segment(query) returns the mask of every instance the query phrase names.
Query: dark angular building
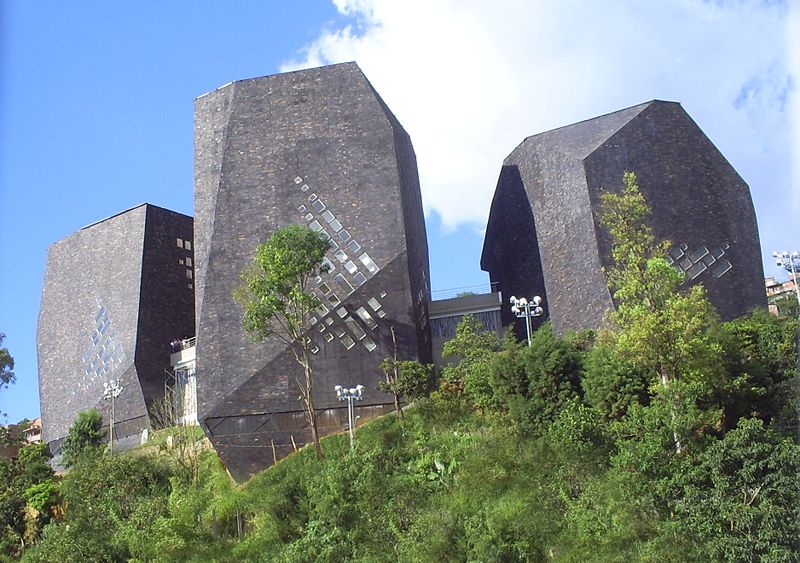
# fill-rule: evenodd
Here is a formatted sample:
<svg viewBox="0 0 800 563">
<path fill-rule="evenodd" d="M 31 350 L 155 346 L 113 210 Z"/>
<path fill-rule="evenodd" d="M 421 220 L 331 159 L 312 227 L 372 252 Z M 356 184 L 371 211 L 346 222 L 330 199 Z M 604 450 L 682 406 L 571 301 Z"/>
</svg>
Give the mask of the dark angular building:
<svg viewBox="0 0 800 563">
<path fill-rule="evenodd" d="M 306 225 L 330 238 L 329 272 L 316 281 L 316 291 L 323 304 L 309 333 L 314 343 L 315 394 L 321 433 L 340 431 L 347 425 L 346 404 L 337 402 L 334 385 L 365 385 L 365 395 L 355 411 L 363 420 L 389 411 L 392 397 L 375 389 L 383 375 L 378 364 L 394 352 L 390 328 L 395 328 L 398 357 L 430 361 L 430 338 L 427 326 L 428 264 L 427 244 L 415 156 L 409 137 L 354 62 L 308 70 L 233 82 L 198 98 L 195 104 L 195 164 L 197 333 L 196 365 L 198 418 L 212 443 L 234 477 L 241 479 L 263 468 L 310 440 L 295 384 L 295 375 L 300 368 L 285 345 L 276 338 L 254 344 L 242 328 L 242 309 L 232 296 L 244 267 L 251 263 L 257 246 L 279 228 L 292 224 Z"/>
<path fill-rule="evenodd" d="M 689 283 L 702 283 L 723 319 L 733 318 L 765 304 L 762 263 L 755 215 L 748 186 L 678 103 L 654 101 L 526 138 L 504 161 L 493 200 L 480 264 L 503 294 L 503 323 L 514 322 L 508 301 L 510 296 L 544 296 L 545 313 L 539 322 L 549 317 L 556 332 L 600 326 L 605 312 L 614 305 L 602 269 L 610 265 L 610 238 L 598 223 L 601 193 L 621 190 L 625 171 L 635 171 L 642 191 L 652 209 L 651 224 L 658 239 L 672 241 L 671 261 L 685 273 Z M 525 334 L 521 322 L 517 333 Z"/>
<path fill-rule="evenodd" d="M 164 395 L 165 369 L 169 367 L 169 342 L 194 333 L 193 221 L 190 217 L 148 204 L 144 204 L 84 228 L 51 246 L 48 255 L 38 323 L 37 341 L 43 440 L 56 450 L 78 413 L 94 407 L 109 421 L 110 405 L 103 397 L 104 383 L 119 380 L 124 389 L 116 400 L 115 439 L 135 435 L 150 425 L 147 406 Z"/>
</svg>

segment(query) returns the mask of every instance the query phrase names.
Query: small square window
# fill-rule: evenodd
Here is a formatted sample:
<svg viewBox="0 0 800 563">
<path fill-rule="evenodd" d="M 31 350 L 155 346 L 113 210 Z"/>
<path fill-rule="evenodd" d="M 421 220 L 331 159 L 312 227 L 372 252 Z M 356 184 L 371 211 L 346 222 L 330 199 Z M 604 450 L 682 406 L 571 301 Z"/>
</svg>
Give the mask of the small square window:
<svg viewBox="0 0 800 563">
<path fill-rule="evenodd" d="M 191 267 L 192 267 L 192 258 L 188 257 L 187 257 L 185 261 L 186 266 Z"/>
<path fill-rule="evenodd" d="M 331 238 L 328 242 L 329 242 L 329 246 L 332 252 L 333 251 L 334 252 L 339 249 L 339 245 L 338 244 L 335 240 Z"/>
<path fill-rule="evenodd" d="M 368 336 L 362 340 L 362 342 L 368 351 L 372 352 L 377 347 L 376 343 Z"/>
<path fill-rule="evenodd" d="M 349 350 L 355 346 L 355 342 L 353 340 L 349 335 L 345 334 L 345 335 L 341 337 L 341 341 L 345 347 Z"/>
<path fill-rule="evenodd" d="M 354 239 L 352 239 L 348 244 L 349 249 L 354 253 L 358 252 L 361 248 L 360 244 Z"/>
<path fill-rule="evenodd" d="M 339 261 L 343 263 L 347 261 L 348 257 L 346 253 L 341 250 L 337 250 L 334 254 L 334 255 Z"/>
<path fill-rule="evenodd" d="M 327 294 L 331 292 L 330 287 L 325 283 L 323 282 L 319 284 L 319 288 L 323 295 L 329 295 Z"/>
<path fill-rule="evenodd" d="M 322 231 L 322 227 L 320 223 L 318 221 L 314 220 L 310 223 L 309 224 L 309 228 L 314 231 L 318 232 Z"/>
<path fill-rule="evenodd" d="M 349 260 L 344 264 L 344 268 L 351 274 L 355 273 L 357 270 L 357 266 L 350 260 Z"/>
<path fill-rule="evenodd" d="M 368 300 L 368 303 L 370 306 L 374 311 L 379 311 L 377 310 L 381 309 L 381 305 L 379 301 L 373 297 Z"/>
<path fill-rule="evenodd" d="M 308 197 L 308 201 L 313 203 L 314 201 L 318 199 L 318 196 L 314 193 L 313 193 Z"/>
<path fill-rule="evenodd" d="M 330 224 L 331 228 L 336 232 L 338 232 L 342 229 L 342 225 L 338 220 L 334 219 Z"/>
<path fill-rule="evenodd" d="M 320 199 L 317 199 L 312 205 L 312 206 L 316 211 L 320 213 L 325 209 L 325 205 L 323 203 Z"/>
<path fill-rule="evenodd" d="M 340 238 L 343 242 L 347 242 L 351 237 L 349 233 L 345 228 L 338 233 Z"/>
<path fill-rule="evenodd" d="M 177 238 L 176 241 L 176 246 L 179 248 L 183 248 L 183 239 L 179 238 Z"/>
<path fill-rule="evenodd" d="M 307 213 L 304 217 L 305 220 L 308 221 L 312 220 L 314 216 L 313 215 L 312 213 Z"/>
<path fill-rule="evenodd" d="M 179 263 L 180 265 L 184 265 L 184 261 L 183 259 L 179 259 Z"/>
<path fill-rule="evenodd" d="M 356 272 L 354 276 L 354 280 L 356 284 L 360 286 L 364 284 L 367 280 L 366 276 L 361 272 Z"/>
<path fill-rule="evenodd" d="M 324 323 L 319 323 L 318 330 L 321 334 L 322 333 L 326 332 L 326 327 Z"/>
<path fill-rule="evenodd" d="M 328 223 L 332 222 L 335 218 L 335 216 L 329 211 L 331 210 L 325 210 L 322 214 L 322 218 Z"/>
<path fill-rule="evenodd" d="M 306 212 L 307 208 L 304 204 L 302 204 L 297 208 L 300 213 L 303 214 Z"/>
<path fill-rule="evenodd" d="M 369 272 L 375 274 L 379 269 L 375 263 L 366 252 L 359 256 L 359 259 Z"/>
<path fill-rule="evenodd" d="M 336 294 L 332 293 L 328 296 L 328 299 L 332 306 L 337 306 L 341 301 Z"/>
<path fill-rule="evenodd" d="M 184 246 L 186 250 L 190 250 L 192 249 L 192 245 L 191 241 L 187 240 L 184 241 Z"/>
<path fill-rule="evenodd" d="M 329 326 L 333 325 L 334 321 L 333 318 L 329 317 L 325 319 L 325 323 Z"/>
<path fill-rule="evenodd" d="M 184 272 L 186 273 L 186 277 L 187 279 L 191 279 L 193 278 L 193 274 L 191 269 L 188 269 Z"/>
<path fill-rule="evenodd" d="M 329 332 L 324 335 L 325 340 L 329 343 L 333 340 L 334 336 Z"/>
<path fill-rule="evenodd" d="M 189 283 L 188 286 L 189 289 L 193 289 L 193 284 L 191 283 Z"/>
<path fill-rule="evenodd" d="M 302 182 L 302 178 L 298 176 L 298 177 L 295 178 L 294 181 L 295 184 L 300 184 Z"/>
<path fill-rule="evenodd" d="M 339 317 L 342 318 L 346 317 L 348 313 L 345 307 L 340 307 L 336 312 Z"/>
<path fill-rule="evenodd" d="M 307 192 L 309 190 L 309 186 L 305 184 L 301 187 L 301 191 L 303 192 Z"/>
</svg>

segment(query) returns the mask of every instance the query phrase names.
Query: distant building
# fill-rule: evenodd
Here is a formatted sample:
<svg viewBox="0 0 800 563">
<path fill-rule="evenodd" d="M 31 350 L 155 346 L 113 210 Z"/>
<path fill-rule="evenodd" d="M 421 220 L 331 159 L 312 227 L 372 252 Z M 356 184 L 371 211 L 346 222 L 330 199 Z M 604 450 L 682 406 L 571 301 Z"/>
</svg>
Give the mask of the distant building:
<svg viewBox="0 0 800 563">
<path fill-rule="evenodd" d="M 169 359 L 168 342 L 194 333 L 193 219 L 147 203 L 83 228 L 51 246 L 48 253 L 37 334 L 40 400 L 42 420 L 42 439 L 56 450 L 79 412 L 94 408 L 109 422 L 111 405 L 104 397 L 104 384 L 118 379 L 124 390 L 116 400 L 115 440 L 125 441 L 150 426 L 148 407 L 163 396 Z"/>
<path fill-rule="evenodd" d="M 503 331 L 500 312 L 501 308 L 500 294 L 496 292 L 478 294 L 467 294 L 445 299 L 434 300 L 429 303 L 429 312 L 433 362 L 437 367 L 445 364 L 442 358 L 442 352 L 444 344 L 456 336 L 456 328 L 466 315 L 470 315 L 481 324 L 485 331 L 496 333 L 498 337 L 502 337 Z"/>
<path fill-rule="evenodd" d="M 391 396 L 375 389 L 384 376 L 379 367 L 382 360 L 395 352 L 390 329 L 395 331 L 398 357 L 431 361 L 427 306 L 429 277 L 427 242 L 415 156 L 410 138 L 354 62 L 234 82 L 197 98 L 195 105 L 195 175 L 197 319 L 196 375 L 198 420 L 231 473 L 238 479 L 259 471 L 311 439 L 294 379 L 301 369 L 285 344 L 277 338 L 254 344 L 242 326 L 243 310 L 231 294 L 241 283 L 240 272 L 252 262 L 257 245 L 281 227 L 299 223 L 324 235 L 331 245 L 326 260 L 331 270 L 314 281 L 314 291 L 322 301 L 309 334 L 313 341 L 314 392 L 322 434 L 344 430 L 347 421 L 346 404 L 338 402 L 333 386 L 363 384 L 367 391 L 355 411 L 362 421 L 393 409 Z"/>
<path fill-rule="evenodd" d="M 789 313 L 798 307 L 796 293 L 795 278 L 790 274 L 789 279 L 782 282 L 778 281 L 774 276 L 764 278 L 769 312 L 775 316 L 783 316 Z"/>
<path fill-rule="evenodd" d="M 549 318 L 557 332 L 600 326 L 613 301 L 602 269 L 610 266 L 611 240 L 598 221 L 602 193 L 621 190 L 625 171 L 636 172 L 641 190 L 652 209 L 651 224 L 658 239 L 672 241 L 670 256 L 675 266 L 684 272 L 689 283 L 702 283 L 723 319 L 731 319 L 765 304 L 761 256 L 756 220 L 748 186 L 678 103 L 653 101 L 526 138 L 504 161 L 493 200 L 480 264 L 503 294 L 503 323 L 515 322 L 507 300 L 512 295 L 529 297 L 541 295 L 546 313 L 537 322 Z M 517 321 L 517 334 L 525 335 L 524 321 Z"/>
</svg>

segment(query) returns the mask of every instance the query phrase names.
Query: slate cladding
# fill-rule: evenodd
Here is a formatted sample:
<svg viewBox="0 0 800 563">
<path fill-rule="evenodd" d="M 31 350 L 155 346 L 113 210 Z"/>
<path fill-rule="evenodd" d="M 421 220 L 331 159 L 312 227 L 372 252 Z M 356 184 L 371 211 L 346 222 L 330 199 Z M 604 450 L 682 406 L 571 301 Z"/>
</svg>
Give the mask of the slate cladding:
<svg viewBox="0 0 800 563">
<path fill-rule="evenodd" d="M 503 293 L 503 323 L 513 322 L 508 297 L 542 295 L 546 314 L 537 321 L 549 318 L 556 332 L 599 326 L 613 302 L 602 268 L 610 266 L 610 239 L 599 223 L 600 195 L 608 190 L 621 191 L 624 171 L 633 171 L 652 210 L 651 224 L 658 239 L 671 241 L 670 260 L 685 273 L 688 283 L 702 283 L 723 320 L 734 318 L 765 304 L 762 263 L 755 215 L 748 186 L 678 103 L 653 101 L 527 138 L 504 160 L 490 212 L 480 265 Z M 517 334 L 524 336 L 524 324 L 517 320 Z"/>
<path fill-rule="evenodd" d="M 110 404 L 103 397 L 103 382 L 119 379 L 124 389 L 116 401 L 115 439 L 134 435 L 150 425 L 147 406 L 164 395 L 165 368 L 169 366 L 169 341 L 192 335 L 194 330 L 194 298 L 191 242 L 193 238 L 193 221 L 190 217 L 148 204 L 143 204 L 84 228 L 51 246 L 48 253 L 37 332 L 40 400 L 44 441 L 56 449 L 79 412 L 95 407 L 109 422 Z"/>
<path fill-rule="evenodd" d="M 395 327 L 398 357 L 430 362 L 430 338 L 426 320 L 429 272 L 426 236 L 415 156 L 410 139 L 354 62 L 234 82 L 197 98 L 195 105 L 195 178 L 198 416 L 204 430 L 235 479 L 246 478 L 310 440 L 294 381 L 300 370 L 284 343 L 275 338 L 255 344 L 242 329 L 242 309 L 232 296 L 244 267 L 251 263 L 257 246 L 279 228 L 296 223 L 326 233 L 333 243 L 327 257 L 333 267 L 315 286 L 325 305 L 309 333 L 318 349 L 313 358 L 314 390 L 322 434 L 343 430 L 347 425 L 346 404 L 337 402 L 333 385 L 365 385 L 365 399 L 355 406 L 361 421 L 390 410 L 392 397 L 375 389 L 383 376 L 378 364 L 394 351 L 389 327 Z"/>
</svg>

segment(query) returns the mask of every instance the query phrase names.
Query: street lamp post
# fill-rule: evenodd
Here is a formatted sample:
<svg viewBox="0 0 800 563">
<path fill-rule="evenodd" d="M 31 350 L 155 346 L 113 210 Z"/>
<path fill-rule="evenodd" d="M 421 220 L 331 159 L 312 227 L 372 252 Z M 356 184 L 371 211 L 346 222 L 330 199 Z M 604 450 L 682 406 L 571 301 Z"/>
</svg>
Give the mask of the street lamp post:
<svg viewBox="0 0 800 563">
<path fill-rule="evenodd" d="M 791 273 L 792 281 L 793 279 L 798 305 L 800 307 L 800 288 L 798 285 L 797 273 L 800 268 L 800 252 L 794 251 L 795 252 L 783 251 L 784 252 L 775 251 L 771 254 L 776 260 L 776 265 L 785 269 L 786 271 Z"/>
<path fill-rule="evenodd" d="M 518 318 L 524 317 L 526 320 L 527 340 L 529 348 L 531 345 L 531 318 L 539 316 L 543 314 L 543 309 L 540 305 L 542 301 L 541 296 L 535 296 L 529 301 L 524 297 L 519 299 L 514 296 L 510 296 L 511 310 Z"/>
<path fill-rule="evenodd" d="M 111 401 L 110 434 L 110 451 L 113 455 L 113 447 L 114 433 L 113 429 L 114 425 L 115 409 L 115 399 L 120 395 L 123 390 L 123 386 L 121 385 L 119 380 L 114 380 L 109 382 L 104 382 L 104 392 L 103 394 L 104 398 L 112 400 Z"/>
<path fill-rule="evenodd" d="M 350 442 L 350 448 L 353 449 L 354 443 L 354 412 L 353 401 L 359 401 L 363 399 L 363 394 L 364 386 L 360 384 L 353 388 L 345 388 L 340 385 L 336 385 L 334 388 L 339 401 L 348 401 L 348 415 Z"/>
</svg>

